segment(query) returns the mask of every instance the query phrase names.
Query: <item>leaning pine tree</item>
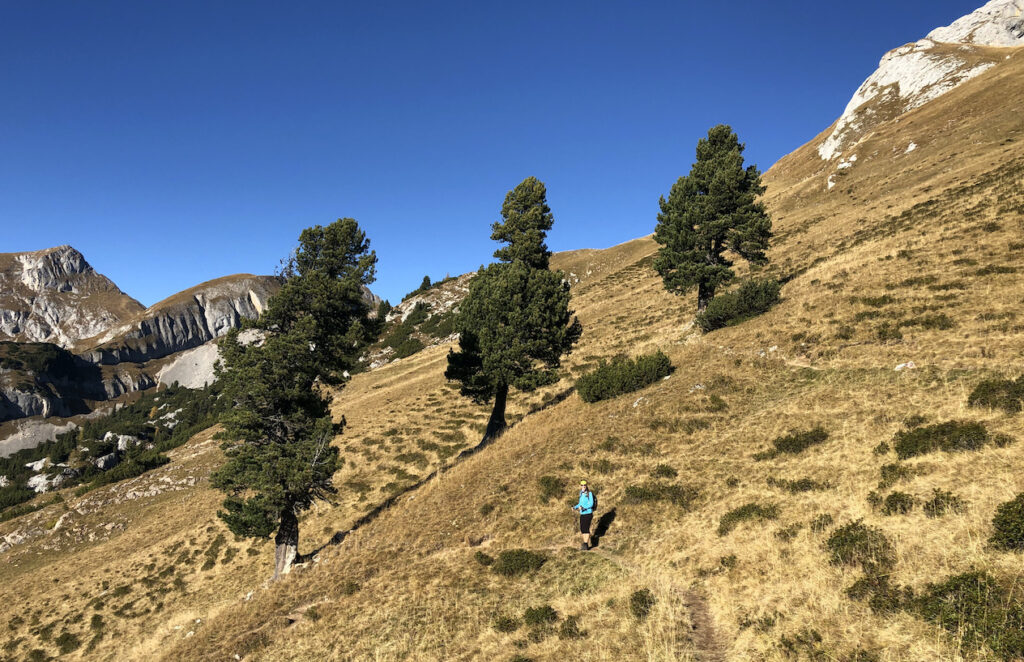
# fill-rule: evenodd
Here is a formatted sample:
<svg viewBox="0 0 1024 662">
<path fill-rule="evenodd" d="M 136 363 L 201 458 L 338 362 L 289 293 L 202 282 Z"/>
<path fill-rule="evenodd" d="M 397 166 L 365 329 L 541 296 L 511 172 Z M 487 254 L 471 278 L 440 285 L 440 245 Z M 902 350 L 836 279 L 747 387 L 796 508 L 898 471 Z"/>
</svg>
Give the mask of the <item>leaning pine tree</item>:
<svg viewBox="0 0 1024 662">
<path fill-rule="evenodd" d="M 681 295 L 696 285 L 698 292 L 698 310 L 703 311 L 719 287 L 727 285 L 734 278 L 733 262 L 726 257 L 726 250 L 754 264 L 764 264 L 771 235 L 771 221 L 763 204 L 756 198 L 764 192 L 758 169 L 754 164 L 744 168 L 742 154 L 744 147 L 728 125 L 719 125 L 709 130 L 707 138 L 698 141 L 696 158 L 689 175 L 681 177 L 672 187 L 668 199 L 661 197 L 654 238 L 660 245 L 653 267 L 662 277 L 667 290 Z"/>
<path fill-rule="evenodd" d="M 493 254 L 500 261 L 481 269 L 470 285 L 469 292 L 461 305 L 455 326 L 461 337 L 459 350 L 449 352 L 446 378 L 461 382 L 461 393 L 481 403 L 495 401 L 483 440 L 490 440 L 506 429 L 505 408 L 510 387 L 526 392 L 556 382 L 562 356 L 570 351 L 582 333 L 582 327 L 569 308 L 570 292 L 562 272 L 549 271 L 550 252 L 543 240 L 553 224 L 553 216 L 547 204 L 545 184 L 530 176 L 507 194 L 501 211 L 502 221 L 493 224 L 491 238 L 505 244 Z"/>
<path fill-rule="evenodd" d="M 288 572 L 298 556 L 299 514 L 315 501 L 333 493 L 332 476 L 339 467 L 339 450 L 330 443 L 344 423 L 334 423 L 329 410 L 330 398 L 326 386 L 343 386 L 346 372 L 355 367 L 360 352 L 370 338 L 369 309 L 362 289 L 373 280 L 376 257 L 354 219 L 341 219 L 326 227 L 316 226 L 302 231 L 299 246 L 282 273 L 283 285 L 258 320 L 248 326 L 257 329 L 260 339 L 245 345 L 234 330 L 221 341 L 222 359 L 216 370 L 225 395 L 232 405 L 222 420 L 226 462 L 213 476 L 213 485 L 228 494 L 218 515 L 236 535 L 263 539 L 276 532 L 274 580 Z"/>
</svg>

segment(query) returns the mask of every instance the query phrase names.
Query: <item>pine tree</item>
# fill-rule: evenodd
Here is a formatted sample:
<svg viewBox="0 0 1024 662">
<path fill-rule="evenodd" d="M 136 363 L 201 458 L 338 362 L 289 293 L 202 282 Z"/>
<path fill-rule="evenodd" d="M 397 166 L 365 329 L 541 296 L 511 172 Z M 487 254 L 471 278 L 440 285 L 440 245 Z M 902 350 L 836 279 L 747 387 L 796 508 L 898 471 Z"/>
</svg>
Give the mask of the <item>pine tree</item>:
<svg viewBox="0 0 1024 662">
<path fill-rule="evenodd" d="M 698 310 L 703 311 L 719 287 L 725 286 L 733 279 L 732 262 L 725 255 L 726 249 L 754 264 L 764 264 L 771 235 L 771 221 L 763 204 L 756 198 L 764 192 L 758 169 L 754 164 L 744 168 L 742 153 L 745 147 L 728 125 L 718 125 L 709 130 L 707 138 L 698 141 L 696 160 L 688 176 L 680 177 L 671 189 L 668 200 L 661 196 L 654 239 L 661 245 L 654 263 L 655 270 L 662 276 L 666 289 L 680 295 L 696 285 L 698 289 Z"/>
<path fill-rule="evenodd" d="M 259 319 L 249 326 L 257 329 L 262 339 L 246 344 L 240 341 L 238 331 L 230 332 L 221 342 L 222 359 L 217 371 L 224 395 L 233 404 L 222 418 L 226 463 L 213 475 L 213 485 L 228 494 L 218 515 L 235 535 L 264 538 L 275 532 L 275 580 L 288 571 L 298 555 L 299 529 L 298 514 L 335 491 L 331 478 L 339 466 L 339 451 L 331 443 L 345 422 L 335 423 L 330 415 L 330 397 L 323 385 L 343 385 L 345 371 L 354 368 L 369 337 L 368 306 L 361 289 L 373 280 L 376 259 L 365 236 L 353 219 L 342 219 L 326 227 L 316 226 L 302 231 L 297 250 L 282 273 L 284 283 Z"/>
<path fill-rule="evenodd" d="M 483 404 L 495 400 L 483 440 L 492 439 L 506 429 L 505 410 L 510 386 L 526 392 L 557 382 L 561 357 L 570 351 L 582 333 L 582 327 L 569 308 L 570 291 L 562 273 L 548 270 L 550 254 L 544 240 L 553 222 L 543 183 L 531 176 L 507 194 L 501 212 L 504 221 L 493 223 L 491 238 L 505 244 L 493 253 L 500 261 L 481 269 L 471 282 L 469 292 L 460 307 L 455 326 L 461 335 L 459 351 L 449 351 L 446 378 L 461 382 L 461 393 Z"/>
</svg>

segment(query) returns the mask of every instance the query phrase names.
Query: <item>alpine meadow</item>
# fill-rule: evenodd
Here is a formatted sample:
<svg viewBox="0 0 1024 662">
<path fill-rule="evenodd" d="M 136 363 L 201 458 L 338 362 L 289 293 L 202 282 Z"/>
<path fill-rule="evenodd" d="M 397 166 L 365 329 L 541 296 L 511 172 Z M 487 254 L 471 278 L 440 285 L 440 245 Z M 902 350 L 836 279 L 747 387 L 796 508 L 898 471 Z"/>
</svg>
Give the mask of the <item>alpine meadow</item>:
<svg viewBox="0 0 1024 662">
<path fill-rule="evenodd" d="M 753 161 L 768 132 L 725 112 L 684 135 L 688 151 L 650 187 L 649 205 L 629 219 L 644 235 L 604 249 L 551 250 L 567 237 L 588 244 L 570 209 L 581 188 L 566 184 L 550 155 L 486 190 L 490 214 L 459 230 L 437 227 L 452 263 L 471 248 L 487 262 L 439 275 L 424 241 L 397 296 L 382 299 L 390 234 L 375 231 L 373 212 L 345 200 L 358 185 L 340 182 L 336 213 L 327 218 L 303 217 L 274 276 L 221 276 L 145 307 L 96 270 L 71 246 L 0 255 L 0 660 L 331 661 L 645 661 L 1014 662 L 1024 654 L 1024 0 L 994 0 L 886 54 L 831 125 L 772 164 Z M 381 126 L 401 116 L 378 100 Z M 467 185 L 453 181 L 443 194 L 458 202 Z M 463 157 L 430 154 L 432 169 Z M 411 195 L 402 183 L 389 182 L 389 196 Z M 380 148 L 397 150 L 405 135 L 395 133 Z M 451 131 L 474 135 L 479 117 Z M 518 151 L 493 155 L 520 167 Z M 593 513 L 576 508 L 592 492 Z"/>
</svg>

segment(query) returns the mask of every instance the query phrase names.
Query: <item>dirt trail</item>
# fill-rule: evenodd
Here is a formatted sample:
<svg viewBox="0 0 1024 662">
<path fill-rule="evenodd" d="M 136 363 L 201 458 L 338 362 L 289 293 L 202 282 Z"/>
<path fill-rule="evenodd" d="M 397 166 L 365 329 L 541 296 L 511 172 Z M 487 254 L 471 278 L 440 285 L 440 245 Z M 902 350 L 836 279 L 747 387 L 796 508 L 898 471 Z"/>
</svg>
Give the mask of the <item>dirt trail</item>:
<svg viewBox="0 0 1024 662">
<path fill-rule="evenodd" d="M 691 639 L 695 648 L 697 662 L 728 662 L 726 648 L 716 634 L 706 599 L 699 593 L 691 588 L 676 585 L 673 590 L 680 598 L 690 615 L 692 628 Z M 606 551 L 596 547 L 585 553 L 596 554 L 630 572 L 635 572 L 635 566 L 613 555 Z"/>
</svg>

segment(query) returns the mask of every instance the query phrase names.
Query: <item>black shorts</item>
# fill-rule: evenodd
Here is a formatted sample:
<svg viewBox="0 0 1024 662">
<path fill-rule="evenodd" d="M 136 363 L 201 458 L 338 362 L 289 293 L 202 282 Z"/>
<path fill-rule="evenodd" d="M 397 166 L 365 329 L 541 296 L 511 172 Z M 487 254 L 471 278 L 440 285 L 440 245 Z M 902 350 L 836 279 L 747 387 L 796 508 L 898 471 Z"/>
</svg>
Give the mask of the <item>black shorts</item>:
<svg viewBox="0 0 1024 662">
<path fill-rule="evenodd" d="M 593 513 L 589 514 L 581 514 L 580 519 L 580 534 L 589 534 Z"/>
</svg>

